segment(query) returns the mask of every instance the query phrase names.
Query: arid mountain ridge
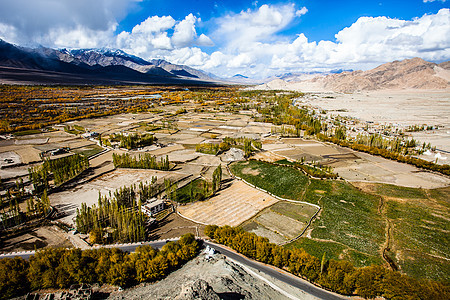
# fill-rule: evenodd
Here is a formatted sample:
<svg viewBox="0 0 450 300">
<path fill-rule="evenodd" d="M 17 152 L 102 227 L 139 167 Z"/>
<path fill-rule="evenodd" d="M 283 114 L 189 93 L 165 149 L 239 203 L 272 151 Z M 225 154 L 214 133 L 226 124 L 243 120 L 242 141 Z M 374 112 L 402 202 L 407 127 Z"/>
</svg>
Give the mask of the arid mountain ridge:
<svg viewBox="0 0 450 300">
<path fill-rule="evenodd" d="M 413 58 L 383 64 L 373 69 L 366 71 L 360 71 L 345 72 L 323 76 L 317 76 L 312 79 L 295 82 L 288 82 L 278 79 L 256 87 L 256 89 L 280 89 L 306 91 L 330 91 L 348 93 L 363 91 L 416 89 L 433 90 L 448 89 L 450 86 L 450 63 L 449 61 L 438 64 L 426 61 L 420 58 Z"/>
<path fill-rule="evenodd" d="M 222 82 L 255 85 L 256 81 L 239 75 L 226 79 L 220 79 L 213 75 L 187 66 L 174 64 L 161 59 L 145 60 L 136 56 L 127 54 L 121 50 L 107 49 L 53 49 L 44 47 L 34 48 L 19 47 L 0 40 L 0 83 L 51 84 L 125 84 L 129 83 L 182 84 L 209 84 Z M 311 73 L 305 74 L 300 73 L 283 76 L 255 87 L 258 89 L 282 89 L 308 91 L 331 91 L 349 93 L 360 91 L 399 89 L 447 89 L 450 85 L 450 61 L 438 64 L 426 61 L 420 58 L 413 58 L 383 64 L 371 70 L 365 71 L 353 71 L 333 72 L 315 75 Z"/>
</svg>

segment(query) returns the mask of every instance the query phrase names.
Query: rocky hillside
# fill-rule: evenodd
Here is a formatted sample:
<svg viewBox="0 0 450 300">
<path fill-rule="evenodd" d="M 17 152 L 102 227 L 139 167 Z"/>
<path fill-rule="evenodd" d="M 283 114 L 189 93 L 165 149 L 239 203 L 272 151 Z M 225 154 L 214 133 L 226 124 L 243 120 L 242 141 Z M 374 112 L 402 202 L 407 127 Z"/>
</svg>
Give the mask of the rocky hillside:
<svg viewBox="0 0 450 300">
<path fill-rule="evenodd" d="M 361 90 L 409 89 L 444 89 L 449 87 L 448 75 L 450 72 L 447 68 L 449 63 L 443 63 L 442 66 L 424 60 L 420 58 L 414 58 L 401 61 L 396 61 L 384 64 L 372 70 L 364 71 L 344 72 L 340 74 L 336 74 L 317 79 L 322 82 L 325 89 L 341 92 L 353 92 Z"/>
<path fill-rule="evenodd" d="M 439 89 L 446 89 L 450 88 L 450 61 L 439 64 L 428 62 L 420 58 L 415 58 L 383 64 L 371 70 L 365 71 L 344 72 L 325 76 L 318 76 L 312 79 L 295 82 L 288 82 L 278 79 L 256 87 L 254 89 L 275 89 L 294 90 L 310 92 L 331 91 L 349 93 L 360 91 L 389 90 L 416 89 L 434 90 Z"/>
<path fill-rule="evenodd" d="M 119 50 L 105 49 L 79 49 L 75 50 L 61 49 L 53 49 L 44 47 L 32 48 L 20 47 L 6 42 L 0 39 L 0 83 L 4 83 L 75 84 L 127 84 L 131 83 L 182 84 L 209 84 L 217 82 L 210 74 L 182 65 L 175 65 L 163 60 L 153 60 L 147 61 Z"/>
<path fill-rule="evenodd" d="M 279 299 L 290 299 L 285 295 L 268 285 L 265 281 L 249 273 L 245 269 L 219 254 L 215 254 L 212 258 L 206 258 L 203 254 L 190 262 L 161 281 L 151 284 L 143 284 L 139 286 L 110 294 L 108 299 L 172 299 L 183 300 L 206 299 L 256 299 L 260 300 Z M 276 279 L 270 279 L 268 280 L 290 295 L 300 299 L 317 299 L 302 291 L 279 283 Z"/>
</svg>

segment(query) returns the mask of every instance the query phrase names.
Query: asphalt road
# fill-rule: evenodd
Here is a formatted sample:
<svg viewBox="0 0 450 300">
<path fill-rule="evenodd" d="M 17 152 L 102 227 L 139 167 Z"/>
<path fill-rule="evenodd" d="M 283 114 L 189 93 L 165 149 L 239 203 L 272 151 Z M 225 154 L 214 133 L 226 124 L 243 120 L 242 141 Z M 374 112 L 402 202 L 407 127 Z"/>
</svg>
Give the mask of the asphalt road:
<svg viewBox="0 0 450 300">
<path fill-rule="evenodd" d="M 290 285 L 318 298 L 327 300 L 344 299 L 349 299 L 347 298 L 322 289 L 312 284 L 307 281 L 286 272 L 274 267 L 263 264 L 247 258 L 246 257 L 229 250 L 221 245 L 207 241 L 203 241 L 203 244 L 212 247 L 220 253 L 239 263 L 263 273 L 264 273 L 286 284 Z M 117 248 L 127 252 L 134 252 L 138 246 L 149 245 L 156 248 L 161 248 L 166 244 L 168 240 L 164 240 L 162 241 L 155 241 L 130 244 L 121 244 L 102 246 L 104 247 Z M 34 255 L 34 251 L 0 255 L 0 258 L 11 258 L 18 256 L 28 260 L 31 255 Z"/>
<path fill-rule="evenodd" d="M 118 248 L 122 250 L 123 251 L 130 252 L 134 252 L 138 246 L 149 245 L 155 248 L 161 248 L 166 244 L 168 240 L 164 240 L 162 241 L 155 241 L 145 242 L 130 244 L 117 244 L 102 246 L 104 248 Z M 7 254 L 0 254 L 0 259 L 5 258 L 13 258 L 17 256 L 27 260 L 33 255 L 35 254 L 35 251 L 30 251 L 26 252 L 19 252 Z M 93 247 L 93 249 L 99 248 L 101 247 Z"/>
<path fill-rule="evenodd" d="M 321 299 L 328 299 L 332 300 L 337 299 L 348 299 L 347 297 L 341 296 L 331 292 L 322 289 L 312 284 L 307 281 L 286 272 L 280 270 L 274 267 L 269 266 L 255 261 L 247 258 L 229 250 L 217 244 L 206 241 L 204 241 L 204 245 L 208 245 L 216 250 L 220 253 L 240 263 L 257 270 L 262 273 L 264 273 L 274 278 L 279 280 L 284 283 L 292 286 L 304 291 L 309 294 Z"/>
</svg>

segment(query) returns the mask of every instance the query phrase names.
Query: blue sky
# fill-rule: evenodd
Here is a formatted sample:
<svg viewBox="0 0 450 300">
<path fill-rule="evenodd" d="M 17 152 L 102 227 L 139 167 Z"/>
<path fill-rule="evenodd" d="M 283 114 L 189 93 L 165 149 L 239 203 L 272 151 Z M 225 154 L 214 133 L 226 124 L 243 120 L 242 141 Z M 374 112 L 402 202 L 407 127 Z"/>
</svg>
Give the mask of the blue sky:
<svg viewBox="0 0 450 300">
<path fill-rule="evenodd" d="M 271 1 L 141 0 L 0 0 L 0 38 L 17 44 L 31 46 L 40 45 L 58 48 L 118 48 L 145 59 L 162 58 L 174 63 L 184 64 L 225 77 L 240 73 L 250 77 L 259 78 L 290 72 L 325 71 L 335 69 L 368 69 L 389 61 L 417 57 L 436 62 L 450 60 L 450 17 L 449 2 L 442 0 L 401 0 L 391 1 L 353 0 L 341 1 L 319 0 L 289 1 L 275 0 Z"/>
<path fill-rule="evenodd" d="M 156 15 L 161 16 L 170 15 L 176 19 L 183 19 L 187 14 L 192 13 L 206 21 L 215 18 L 219 18 L 231 13 L 235 13 L 266 4 L 279 4 L 294 3 L 299 7 L 307 7 L 308 11 L 301 19 L 280 34 L 293 35 L 303 32 L 311 41 L 334 40 L 334 35 L 340 30 L 354 23 L 359 17 L 368 16 L 374 17 L 383 16 L 408 20 L 427 14 L 437 13 L 439 9 L 449 7 L 448 3 L 439 1 L 425 3 L 421 0 L 393 0 L 389 1 L 375 0 L 348 0 L 338 1 L 334 0 L 274 1 L 261 1 L 231 0 L 221 1 L 195 0 L 191 1 L 175 0 L 144 0 L 130 9 L 130 13 L 120 22 L 118 29 L 130 31 L 136 24 L 141 22 L 150 16 Z M 212 28 L 202 28 L 207 33 L 214 30 Z"/>
</svg>

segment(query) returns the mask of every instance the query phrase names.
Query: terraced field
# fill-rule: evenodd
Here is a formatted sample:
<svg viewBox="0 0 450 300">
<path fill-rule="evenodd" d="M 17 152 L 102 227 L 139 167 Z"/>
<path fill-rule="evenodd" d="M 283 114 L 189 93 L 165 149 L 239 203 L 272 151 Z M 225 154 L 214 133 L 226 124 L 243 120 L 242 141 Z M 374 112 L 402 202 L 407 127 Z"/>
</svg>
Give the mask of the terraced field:
<svg viewBox="0 0 450 300">
<path fill-rule="evenodd" d="M 303 203 L 296 203 L 285 201 L 281 201 L 264 210 L 255 217 L 244 223 L 242 227 L 247 231 L 256 233 L 257 235 L 267 237 L 272 242 L 278 244 L 284 244 L 300 235 L 306 228 L 311 219 L 318 210 L 319 209 L 315 206 Z"/>
<path fill-rule="evenodd" d="M 305 203 L 297 203 L 285 201 L 281 201 L 266 209 L 250 220 L 243 224 L 243 228 L 248 231 L 253 232 L 261 236 L 267 237 L 271 241 L 278 244 L 283 244 L 297 237 L 304 231 L 313 215 L 317 212 L 318 208 L 316 206 Z M 261 161 L 251 160 L 244 162 L 237 162 L 231 165 L 230 168 L 233 174 L 273 194 L 283 198 L 299 201 L 303 198 L 307 187 L 311 181 L 300 171 L 294 168 L 276 165 Z"/>
<path fill-rule="evenodd" d="M 260 161 L 250 160 L 251 161 L 237 162 L 230 165 L 230 168 L 233 174 L 245 180 L 250 183 L 263 189 L 273 194 L 286 199 L 299 200 L 302 198 L 309 181 L 308 177 L 298 170 L 289 167 L 272 165 L 272 164 Z"/>
<path fill-rule="evenodd" d="M 222 190 L 209 200 L 205 201 L 199 201 L 178 207 L 178 211 L 184 216 L 190 219 L 203 224 L 215 224 L 220 226 L 224 225 L 237 226 L 255 215 L 263 209 L 277 202 L 277 199 L 240 181 L 234 181 L 230 187 Z"/>
<path fill-rule="evenodd" d="M 350 261 L 356 266 L 362 266 L 369 265 L 373 263 L 382 263 L 382 247 L 385 241 L 385 229 L 386 225 L 381 214 L 377 211 L 380 205 L 380 201 L 379 197 L 362 192 L 351 185 L 347 183 L 339 181 L 323 181 L 311 180 L 315 183 L 309 186 L 306 196 L 313 194 L 322 209 L 321 213 L 314 222 L 311 229 L 308 233 L 308 237 L 315 241 L 317 247 L 331 257 L 345 259 Z M 303 239 L 293 245 L 300 247 L 310 248 L 315 244 Z M 316 254 L 323 255 L 315 250 Z"/>
<path fill-rule="evenodd" d="M 319 205 L 322 209 L 317 218 L 303 236 L 305 237 L 291 243 L 286 247 L 299 247 L 309 249 L 312 254 L 321 257 L 323 252 L 327 252 L 328 257 L 346 259 L 350 261 L 356 266 L 363 266 L 383 263 L 382 250 L 385 239 L 385 230 L 386 224 L 378 210 L 380 203 L 380 198 L 361 191 L 349 184 L 341 181 L 322 180 L 310 179 L 300 171 L 290 167 L 275 165 L 259 161 L 233 163 L 230 168 L 234 174 L 259 187 L 265 189 L 278 196 Z M 293 235 L 287 230 L 280 230 L 281 226 L 274 226 L 261 217 L 244 224 L 244 229 L 261 234 L 269 230 L 288 241 Z M 305 221 L 313 215 L 313 207 L 306 210 L 298 210 L 290 204 L 285 204 L 281 202 L 269 209 L 291 219 L 302 222 L 306 225 Z M 283 223 L 283 216 L 277 220 Z M 296 230 L 300 234 L 301 230 Z"/>
<path fill-rule="evenodd" d="M 413 276 L 431 278 L 448 282 L 450 278 L 450 222 L 450 188 L 444 188 L 431 190 L 407 188 L 392 185 L 372 184 L 359 184 L 360 188 L 368 192 L 380 194 L 383 198 L 385 208 L 384 212 L 391 225 L 390 244 L 390 250 L 388 254 L 401 270 Z"/>
</svg>

